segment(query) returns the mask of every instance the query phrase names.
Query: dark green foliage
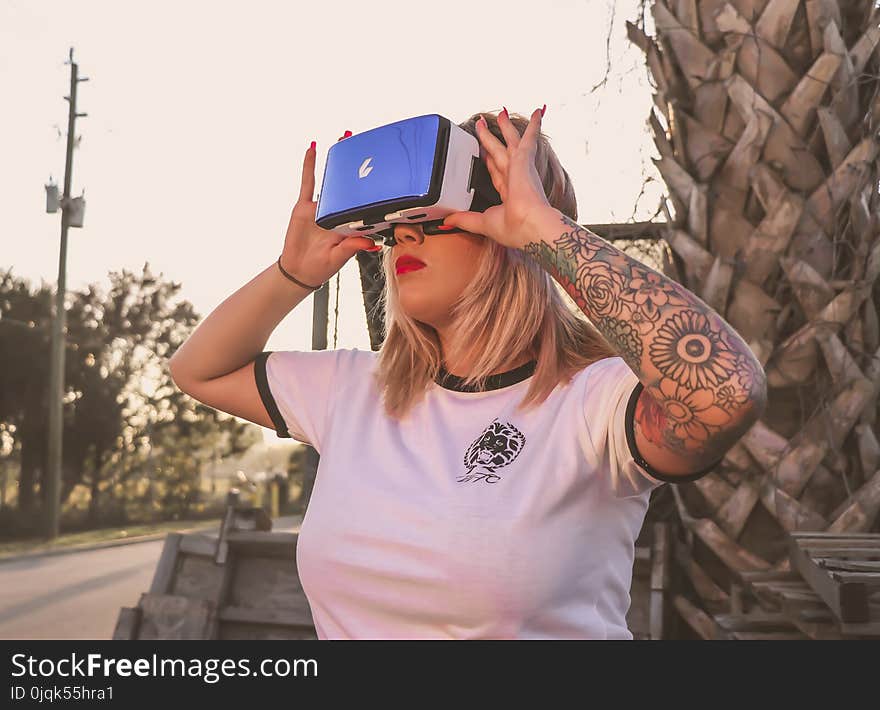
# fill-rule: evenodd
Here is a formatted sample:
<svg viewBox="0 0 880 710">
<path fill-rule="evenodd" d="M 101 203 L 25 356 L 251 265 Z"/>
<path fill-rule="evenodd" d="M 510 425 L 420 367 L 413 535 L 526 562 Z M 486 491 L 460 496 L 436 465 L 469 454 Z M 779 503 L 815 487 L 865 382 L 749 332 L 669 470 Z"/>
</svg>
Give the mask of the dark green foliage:
<svg viewBox="0 0 880 710">
<path fill-rule="evenodd" d="M 81 291 L 67 293 L 67 325 L 62 500 L 66 502 L 77 485 L 87 486 L 90 492 L 87 524 L 128 521 L 132 516 L 152 519 L 185 515 L 198 500 L 201 467 L 208 461 L 243 451 L 260 436 L 256 429 L 199 404 L 176 389 L 166 368 L 167 360 L 199 321 L 191 303 L 179 297 L 181 285 L 153 275 L 146 264 L 140 273 L 124 271 L 109 273 L 109 288 L 93 284 Z M 0 450 L 6 449 L 5 465 L 15 462 L 20 470 L 17 503 L 20 516 L 36 518 L 47 447 L 47 394 L 52 287 L 44 283 L 34 288 L 28 281 L 0 271 Z"/>
</svg>

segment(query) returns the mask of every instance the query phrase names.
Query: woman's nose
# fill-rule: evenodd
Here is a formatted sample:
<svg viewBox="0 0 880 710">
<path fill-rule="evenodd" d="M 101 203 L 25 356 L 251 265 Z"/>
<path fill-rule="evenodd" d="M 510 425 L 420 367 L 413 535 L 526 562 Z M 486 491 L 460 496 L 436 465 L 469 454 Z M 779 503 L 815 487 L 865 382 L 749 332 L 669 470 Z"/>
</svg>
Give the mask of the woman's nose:
<svg viewBox="0 0 880 710">
<path fill-rule="evenodd" d="M 424 234 L 419 226 L 411 224 L 399 224 L 394 226 L 394 237 L 396 242 L 401 243 L 405 242 L 408 243 L 420 244 L 424 242 Z"/>
</svg>

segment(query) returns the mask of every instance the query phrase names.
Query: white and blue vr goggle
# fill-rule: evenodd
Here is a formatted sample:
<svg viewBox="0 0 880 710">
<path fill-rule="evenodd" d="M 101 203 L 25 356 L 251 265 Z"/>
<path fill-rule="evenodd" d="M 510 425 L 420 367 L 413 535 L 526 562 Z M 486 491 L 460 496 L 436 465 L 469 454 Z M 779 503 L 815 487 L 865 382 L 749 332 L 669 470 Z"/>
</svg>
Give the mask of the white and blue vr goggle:
<svg viewBox="0 0 880 710">
<path fill-rule="evenodd" d="M 479 140 L 442 115 L 428 114 L 381 126 L 337 142 L 328 151 L 315 219 L 318 226 L 348 236 L 365 236 L 390 246 L 395 243 L 393 232 L 395 223 L 418 223 L 425 234 L 446 234 L 450 231 L 437 228 L 448 214 L 458 211 L 483 211 L 502 202 L 480 157 Z"/>
</svg>

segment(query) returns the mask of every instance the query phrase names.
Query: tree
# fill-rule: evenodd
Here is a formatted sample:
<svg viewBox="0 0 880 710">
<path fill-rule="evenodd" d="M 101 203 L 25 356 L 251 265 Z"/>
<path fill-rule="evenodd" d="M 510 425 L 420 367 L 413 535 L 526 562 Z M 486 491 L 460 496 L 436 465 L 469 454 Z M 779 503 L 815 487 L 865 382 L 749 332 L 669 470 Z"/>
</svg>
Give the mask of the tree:
<svg viewBox="0 0 880 710">
<path fill-rule="evenodd" d="M 252 443 L 254 428 L 198 404 L 175 388 L 164 363 L 187 336 L 199 318 L 189 302 L 179 298 L 180 285 L 153 275 L 146 264 L 139 274 L 123 271 L 110 273 L 108 290 L 95 285 L 68 295 L 68 319 L 62 500 L 66 500 L 76 485 L 85 484 L 90 489 L 89 522 L 97 525 L 102 498 L 108 492 L 117 499 L 116 508 L 125 508 L 125 495 L 134 491 L 130 481 L 164 477 L 162 501 L 179 512 L 189 506 L 204 460 L 238 452 Z M 19 510 L 32 511 L 46 456 L 46 399 L 50 290 L 44 283 L 38 290 L 7 272 L 0 282 L 0 418 L 20 448 Z"/>
<path fill-rule="evenodd" d="M 629 38 L 644 51 L 656 91 L 649 122 L 660 158 L 654 161 L 668 189 L 667 241 L 675 253 L 679 280 L 736 327 L 761 361 L 768 376 L 769 400 L 764 416 L 728 454 L 717 471 L 674 492 L 681 520 L 733 577 L 744 570 L 788 569 L 784 530 L 868 531 L 875 523 L 880 502 L 880 450 L 877 419 L 880 366 L 877 277 L 880 272 L 880 195 L 878 191 L 878 122 L 880 118 L 880 59 L 877 51 L 880 13 L 872 0 L 655 0 L 651 6 L 657 36 L 649 38 L 641 23 L 627 23 Z"/>
</svg>

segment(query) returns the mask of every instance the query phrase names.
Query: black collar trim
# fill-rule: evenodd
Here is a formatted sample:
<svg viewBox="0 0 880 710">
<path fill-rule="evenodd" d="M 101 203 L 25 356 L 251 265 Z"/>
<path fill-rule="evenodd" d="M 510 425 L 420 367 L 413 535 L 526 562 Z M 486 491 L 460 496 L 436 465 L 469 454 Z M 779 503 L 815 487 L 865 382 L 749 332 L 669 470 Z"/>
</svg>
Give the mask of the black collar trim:
<svg viewBox="0 0 880 710">
<path fill-rule="evenodd" d="M 477 392 L 501 389 L 518 383 L 531 377 L 537 367 L 537 360 L 532 360 L 519 367 L 509 371 L 489 376 L 483 389 L 479 389 L 474 385 L 464 385 L 464 378 L 450 374 L 441 366 L 435 382 L 445 389 L 462 392 Z"/>
</svg>

